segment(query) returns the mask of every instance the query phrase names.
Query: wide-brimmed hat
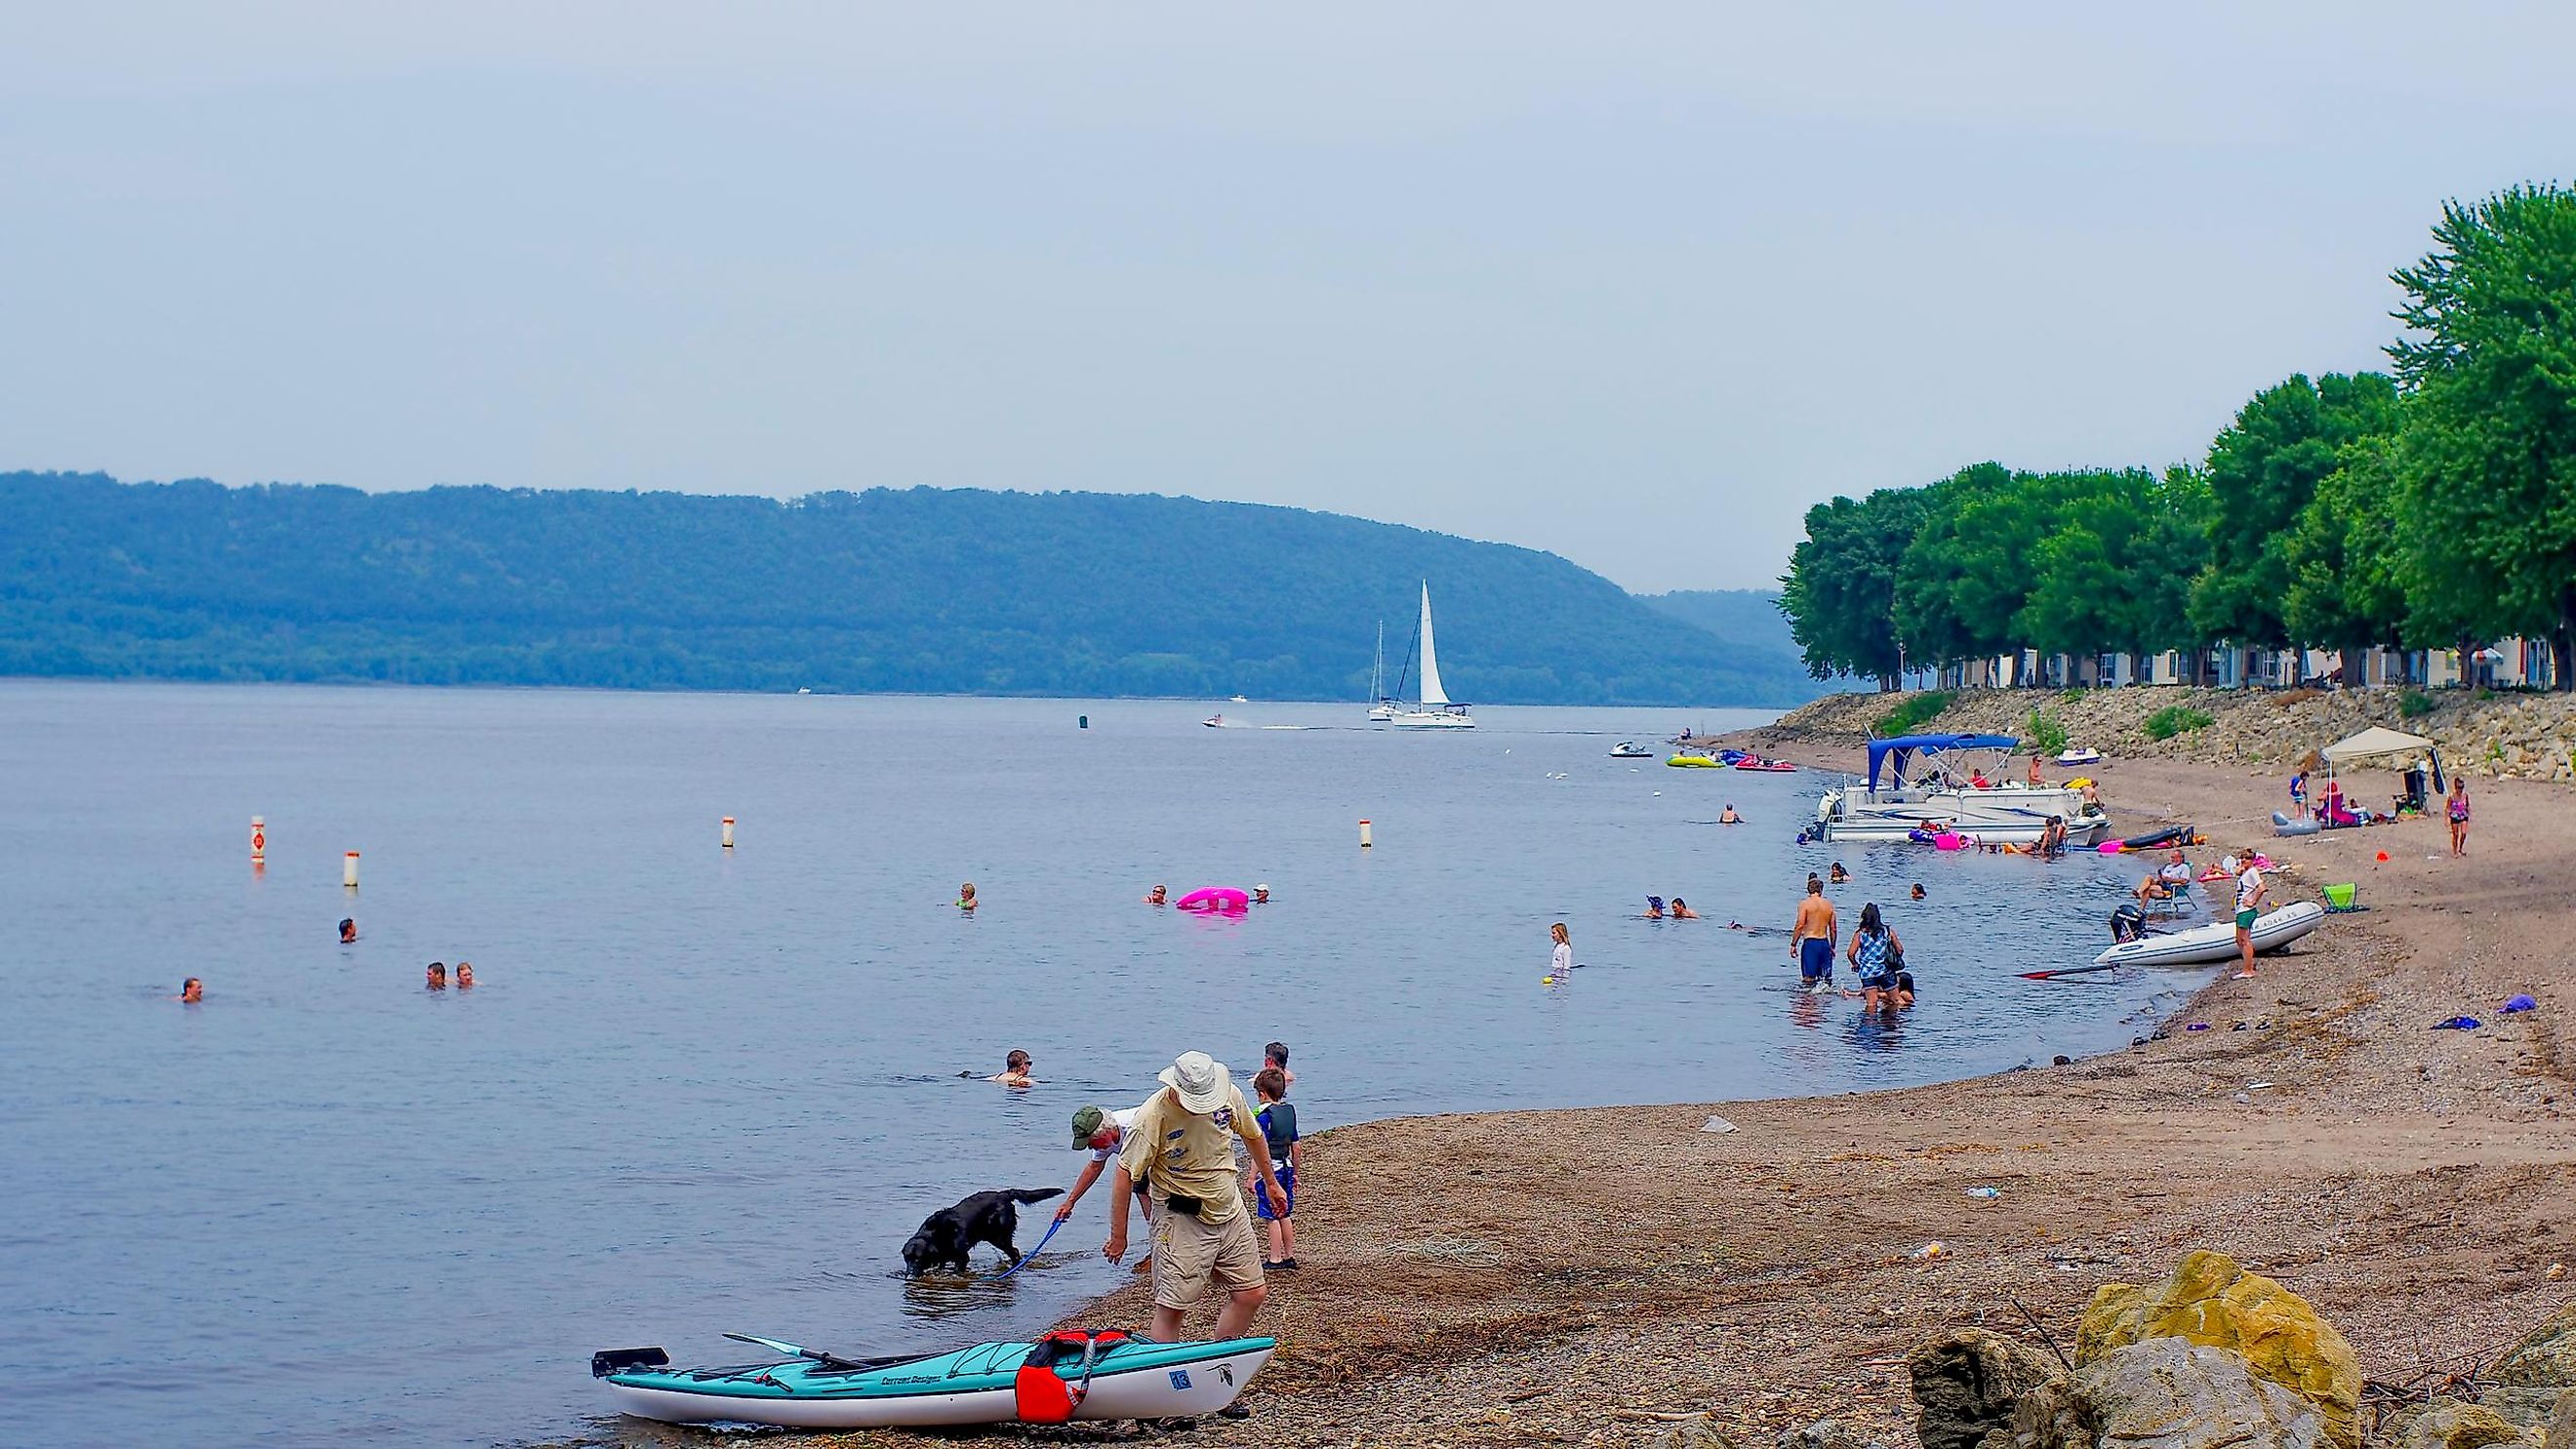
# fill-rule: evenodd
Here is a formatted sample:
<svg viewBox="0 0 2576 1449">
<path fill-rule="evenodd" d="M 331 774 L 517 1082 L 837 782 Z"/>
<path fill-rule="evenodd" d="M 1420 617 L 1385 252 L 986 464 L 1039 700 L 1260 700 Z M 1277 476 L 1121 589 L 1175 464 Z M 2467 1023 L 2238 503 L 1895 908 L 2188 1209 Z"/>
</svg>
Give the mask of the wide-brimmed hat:
<svg viewBox="0 0 2576 1449">
<path fill-rule="evenodd" d="M 1225 1105 L 1232 1088 L 1227 1068 L 1204 1052 L 1190 1051 L 1176 1058 L 1173 1064 L 1158 1074 L 1158 1081 L 1176 1092 L 1184 1109 L 1194 1114 L 1206 1115 Z"/>
</svg>

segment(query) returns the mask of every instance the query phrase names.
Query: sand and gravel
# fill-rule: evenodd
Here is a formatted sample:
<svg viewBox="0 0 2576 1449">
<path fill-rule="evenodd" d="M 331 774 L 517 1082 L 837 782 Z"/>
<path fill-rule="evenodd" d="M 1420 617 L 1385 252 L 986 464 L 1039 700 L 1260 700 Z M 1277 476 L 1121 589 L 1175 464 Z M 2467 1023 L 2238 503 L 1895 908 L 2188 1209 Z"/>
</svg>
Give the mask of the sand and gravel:
<svg viewBox="0 0 2576 1449">
<path fill-rule="evenodd" d="M 1704 1414 L 1741 1444 L 1828 1416 L 1892 1446 L 1914 1443 L 1903 1354 L 1933 1329 L 1970 1322 L 2071 1351 L 2077 1312 L 2099 1282 L 2161 1277 L 2187 1249 L 2216 1248 L 2304 1293 L 2353 1341 L 2380 1396 L 2418 1392 L 2480 1361 L 2576 1294 L 2576 1079 L 2567 1031 L 2576 802 L 2562 784 L 2483 782 L 2469 858 L 2452 860 L 2438 819 L 2275 843 L 2267 827 L 2281 779 L 2155 760 L 2096 770 L 2119 821 L 2194 820 L 2219 844 L 2258 843 L 2292 863 L 2275 897 L 2314 897 L 2317 884 L 2356 880 L 2366 912 L 2340 916 L 2249 982 L 2221 981 L 2201 992 L 2158 1039 L 2095 1059 L 1886 1094 L 1641 1108 L 1408 1118 L 1339 1129 L 1307 1140 L 1298 1273 L 1277 1276 L 1259 1325 L 1284 1347 L 1247 1399 L 1253 1416 L 1179 1431 L 1093 1426 L 940 1439 L 948 1443 L 1092 1442 L 1141 1436 L 1205 1445 L 1643 1445 L 1664 1442 L 1680 1417 Z M 1085 1323 L 1141 1322 L 1147 1305 L 1133 1288 L 1083 1314 Z M 920 1444 L 918 1435 L 851 1435 L 815 1443 Z M 2516 992 L 2536 996 L 2539 1010 L 2507 1016 L 2496 1008 Z M 2428 1028 L 2463 1012 L 2487 1023 L 2473 1033 Z M 1737 1130 L 1703 1131 L 1714 1112 Z"/>
</svg>

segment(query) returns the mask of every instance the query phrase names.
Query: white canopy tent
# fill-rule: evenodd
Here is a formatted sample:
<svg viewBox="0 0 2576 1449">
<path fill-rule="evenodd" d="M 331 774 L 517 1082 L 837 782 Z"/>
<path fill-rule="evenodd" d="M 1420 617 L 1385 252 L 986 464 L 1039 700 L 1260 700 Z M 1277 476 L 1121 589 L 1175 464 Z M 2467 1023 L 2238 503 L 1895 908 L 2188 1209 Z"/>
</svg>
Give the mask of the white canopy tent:
<svg viewBox="0 0 2576 1449">
<path fill-rule="evenodd" d="M 2372 726 L 2324 748 L 2321 753 L 2326 760 L 2337 767 L 2355 767 L 2385 761 L 2401 767 L 2405 761 L 2427 759 L 2434 750 L 2434 742 L 2428 738 L 2409 734 L 2382 726 Z"/>
<path fill-rule="evenodd" d="M 2347 769 L 2377 766 L 2395 771 L 2406 777 L 2406 791 L 2397 798 L 2400 808 L 2421 808 L 2424 803 L 2422 790 L 2425 779 L 2423 773 L 2429 766 L 2431 787 L 2436 793 L 2447 789 L 2441 759 L 2433 740 L 2382 726 L 2372 726 L 2322 749 L 2330 779 Z"/>
</svg>

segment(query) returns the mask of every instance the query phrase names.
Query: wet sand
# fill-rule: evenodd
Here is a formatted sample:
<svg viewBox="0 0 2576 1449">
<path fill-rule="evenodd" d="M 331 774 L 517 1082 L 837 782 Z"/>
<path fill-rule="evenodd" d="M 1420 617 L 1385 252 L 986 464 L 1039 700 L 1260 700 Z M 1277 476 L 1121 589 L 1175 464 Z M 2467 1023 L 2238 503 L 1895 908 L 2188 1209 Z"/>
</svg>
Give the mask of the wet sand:
<svg viewBox="0 0 2576 1449">
<path fill-rule="evenodd" d="M 2358 881 L 2365 912 L 2337 916 L 2253 980 L 2210 985 L 2154 1040 L 2101 1058 L 1898 1092 L 1742 1103 L 1400 1119 L 1335 1130 L 1307 1140 L 1297 1273 L 1277 1275 L 1257 1328 L 1284 1341 L 1239 1421 L 1207 1420 L 1184 1436 L 1199 1445 L 1646 1445 L 1701 1412 L 1742 1443 L 1828 1416 L 1891 1445 L 1914 1443 L 1903 1354 L 1932 1330 L 1971 1323 L 2071 1350 L 2078 1311 L 2098 1282 L 2160 1277 L 2188 1249 L 2217 1248 L 2305 1293 L 2355 1343 L 2370 1379 L 2393 1392 L 2472 1365 L 2576 1294 L 2576 1279 L 2548 1275 L 2576 1252 L 2576 1138 L 2566 1011 L 2576 817 L 2564 785 L 2481 781 L 2470 857 L 2451 860 L 2440 820 L 2274 842 L 2268 822 L 2282 779 L 2156 760 L 2095 769 L 2122 830 L 2190 819 L 2220 847 L 2254 843 L 2291 863 L 2273 898 L 2315 898 L 2322 882 Z M 1080 1426 L 940 1442 L 1085 1442 L 1137 1433 L 1133 1426 Z M 1133 1287 L 1082 1316 L 1085 1324 L 1141 1323 L 1150 1307 Z M 850 1435 L 815 1442 L 918 1445 L 915 1435 Z M 2496 1009 L 2516 992 L 2536 996 L 2540 1010 L 2507 1016 Z M 2473 1033 L 2428 1028 L 2463 1012 L 2487 1023 Z M 1790 754 L 1842 767 L 1831 750 Z M 1702 1131 L 1713 1112 L 1737 1130 Z"/>
</svg>

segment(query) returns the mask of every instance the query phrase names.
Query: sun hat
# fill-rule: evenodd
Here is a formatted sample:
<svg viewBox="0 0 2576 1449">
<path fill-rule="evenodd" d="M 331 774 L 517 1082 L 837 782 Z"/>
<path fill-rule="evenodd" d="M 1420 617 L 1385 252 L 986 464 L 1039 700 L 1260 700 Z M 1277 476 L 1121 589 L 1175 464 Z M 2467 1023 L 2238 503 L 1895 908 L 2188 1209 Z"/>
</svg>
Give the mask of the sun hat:
<svg viewBox="0 0 2576 1449">
<path fill-rule="evenodd" d="M 1108 1120 L 1106 1113 L 1095 1105 L 1087 1105 L 1074 1112 L 1071 1121 L 1074 1148 L 1088 1147 L 1091 1138 L 1097 1134 Z"/>
<path fill-rule="evenodd" d="M 1271 888 L 1268 883 L 1265 882 L 1256 884 L 1255 888 L 1256 892 L 1267 893 Z"/>
<path fill-rule="evenodd" d="M 1225 1104 L 1232 1088 L 1227 1068 L 1204 1052 L 1189 1051 L 1176 1058 L 1173 1064 L 1158 1074 L 1158 1081 L 1176 1092 L 1184 1109 L 1198 1115 L 1210 1114 Z"/>
</svg>

